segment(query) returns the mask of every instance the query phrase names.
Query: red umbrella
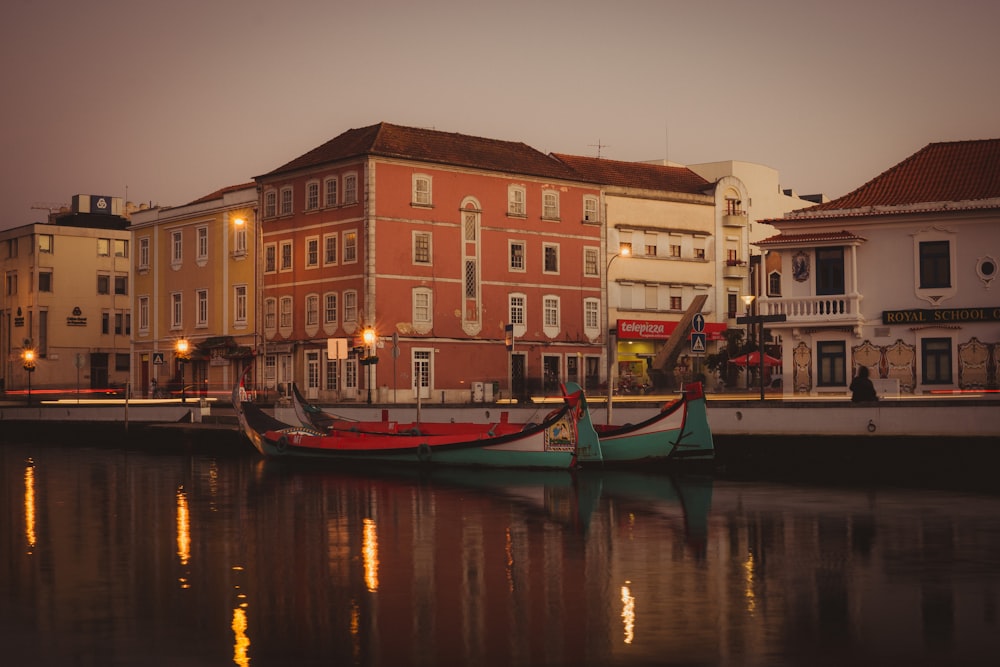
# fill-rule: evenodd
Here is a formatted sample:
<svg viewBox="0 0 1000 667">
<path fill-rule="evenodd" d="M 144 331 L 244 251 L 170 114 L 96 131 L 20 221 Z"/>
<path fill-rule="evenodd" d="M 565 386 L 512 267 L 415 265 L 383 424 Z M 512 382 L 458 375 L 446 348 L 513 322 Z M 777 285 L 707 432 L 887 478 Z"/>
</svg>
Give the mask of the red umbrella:
<svg viewBox="0 0 1000 667">
<path fill-rule="evenodd" d="M 733 363 L 742 366 L 760 367 L 760 360 L 759 351 L 752 352 L 729 360 L 729 363 Z M 765 354 L 764 359 L 765 365 L 776 367 L 782 365 L 782 361 L 769 355 Z"/>
</svg>

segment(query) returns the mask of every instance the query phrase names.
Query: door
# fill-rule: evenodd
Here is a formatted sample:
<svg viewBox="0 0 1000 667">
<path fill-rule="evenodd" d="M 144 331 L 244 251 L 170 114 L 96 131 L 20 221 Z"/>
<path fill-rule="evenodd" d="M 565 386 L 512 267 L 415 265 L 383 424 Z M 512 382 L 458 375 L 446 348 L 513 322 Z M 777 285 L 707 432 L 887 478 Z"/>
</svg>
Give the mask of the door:
<svg viewBox="0 0 1000 667">
<path fill-rule="evenodd" d="M 430 365 L 431 357 L 431 352 L 428 350 L 413 350 L 413 371 L 414 385 L 413 389 L 415 398 L 428 399 L 431 397 Z"/>
<path fill-rule="evenodd" d="M 310 400 L 315 400 L 319 398 L 320 380 L 320 355 L 319 351 L 310 351 L 306 353 L 306 397 Z"/>
<path fill-rule="evenodd" d="M 524 354 L 511 354 L 511 396 L 518 398 L 526 398 L 528 395 L 526 384 L 526 359 Z"/>
</svg>

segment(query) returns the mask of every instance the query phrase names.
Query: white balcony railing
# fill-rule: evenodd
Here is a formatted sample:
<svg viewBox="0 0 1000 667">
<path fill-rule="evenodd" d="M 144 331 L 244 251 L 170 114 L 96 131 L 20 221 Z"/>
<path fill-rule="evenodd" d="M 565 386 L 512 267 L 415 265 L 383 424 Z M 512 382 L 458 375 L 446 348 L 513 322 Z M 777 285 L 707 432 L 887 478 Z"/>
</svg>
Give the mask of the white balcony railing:
<svg viewBox="0 0 1000 667">
<path fill-rule="evenodd" d="M 819 296 L 788 298 L 776 298 L 770 297 L 758 300 L 757 307 L 761 315 L 774 315 L 783 314 L 787 318 L 786 322 L 821 322 L 828 323 L 832 322 L 853 323 L 861 320 L 860 304 L 861 295 L 825 295 Z"/>
</svg>

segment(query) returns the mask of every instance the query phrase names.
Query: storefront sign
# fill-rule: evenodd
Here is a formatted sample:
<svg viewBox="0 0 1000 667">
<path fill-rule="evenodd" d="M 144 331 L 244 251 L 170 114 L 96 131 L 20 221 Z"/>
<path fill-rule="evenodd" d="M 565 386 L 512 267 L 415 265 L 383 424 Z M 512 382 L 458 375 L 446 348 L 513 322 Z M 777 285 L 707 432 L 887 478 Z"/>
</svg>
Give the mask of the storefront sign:
<svg viewBox="0 0 1000 667">
<path fill-rule="evenodd" d="M 945 324 L 961 322 L 995 322 L 1000 321 L 1000 307 L 981 307 L 977 308 L 955 309 L 918 309 L 894 311 L 883 311 L 882 318 L 883 324 Z"/>
<path fill-rule="evenodd" d="M 678 324 L 677 322 L 638 320 L 617 320 L 617 335 L 619 339 L 667 340 Z M 723 323 L 716 323 L 706 322 L 703 328 L 708 340 L 716 341 L 723 339 L 723 333 L 727 326 Z"/>
</svg>

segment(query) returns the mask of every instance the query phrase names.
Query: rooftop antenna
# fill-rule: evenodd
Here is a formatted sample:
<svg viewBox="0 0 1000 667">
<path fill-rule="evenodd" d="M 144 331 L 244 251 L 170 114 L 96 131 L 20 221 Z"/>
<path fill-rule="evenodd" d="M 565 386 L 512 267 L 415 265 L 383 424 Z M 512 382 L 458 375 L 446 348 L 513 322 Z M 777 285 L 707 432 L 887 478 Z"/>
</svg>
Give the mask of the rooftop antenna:
<svg viewBox="0 0 1000 667">
<path fill-rule="evenodd" d="M 599 138 L 597 144 L 589 144 L 590 147 L 597 147 L 597 157 L 599 160 L 602 156 L 601 153 L 601 149 L 609 147 L 607 144 L 602 144 Z"/>
</svg>

